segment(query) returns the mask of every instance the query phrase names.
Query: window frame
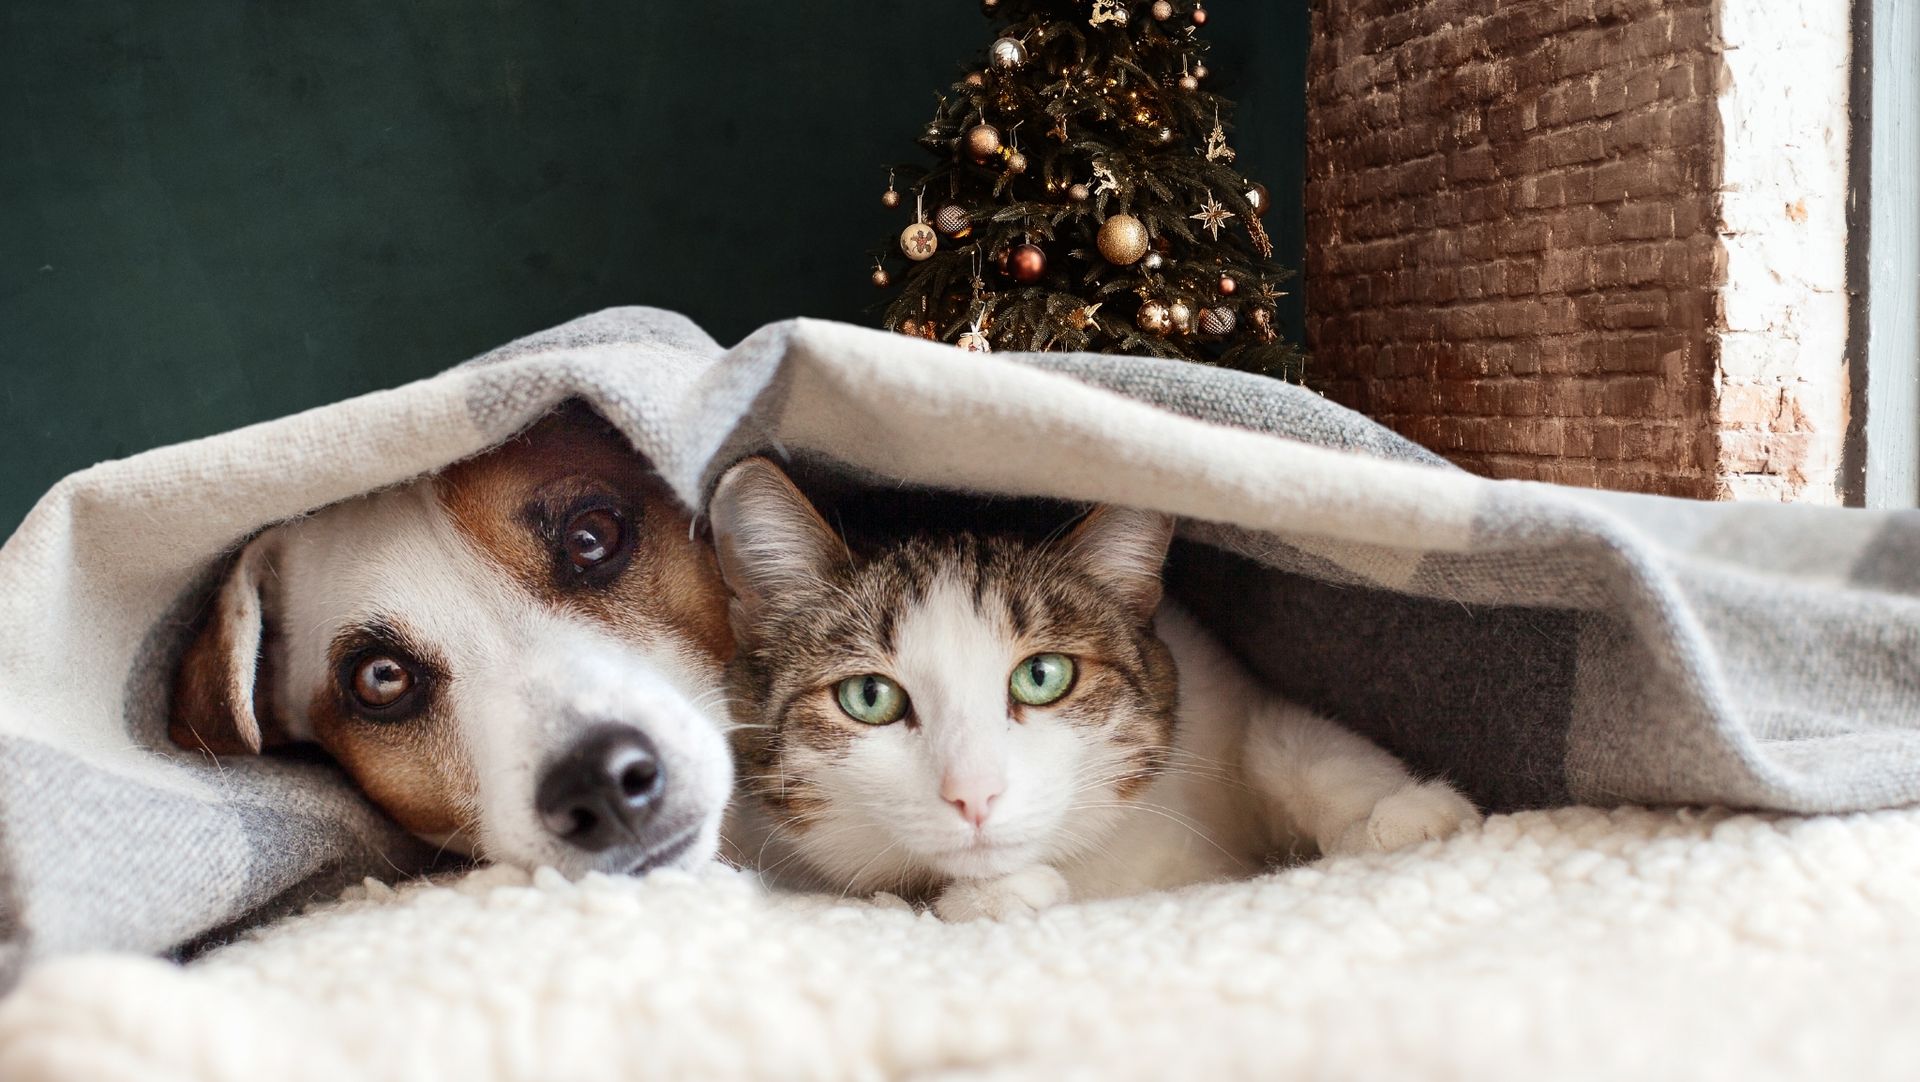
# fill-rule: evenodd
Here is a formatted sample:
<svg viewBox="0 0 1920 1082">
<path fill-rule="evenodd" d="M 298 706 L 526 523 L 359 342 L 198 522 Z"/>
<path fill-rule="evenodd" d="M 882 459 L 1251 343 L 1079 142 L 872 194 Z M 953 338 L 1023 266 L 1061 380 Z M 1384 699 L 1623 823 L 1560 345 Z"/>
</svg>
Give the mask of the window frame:
<svg viewBox="0 0 1920 1082">
<path fill-rule="evenodd" d="M 1852 306 L 1848 349 L 1854 404 L 1845 470 L 1848 503 L 1879 508 L 1920 507 L 1920 69 L 1920 7 L 1911 0 L 1855 0 L 1851 190 L 1849 204 L 1849 278 Z"/>
</svg>

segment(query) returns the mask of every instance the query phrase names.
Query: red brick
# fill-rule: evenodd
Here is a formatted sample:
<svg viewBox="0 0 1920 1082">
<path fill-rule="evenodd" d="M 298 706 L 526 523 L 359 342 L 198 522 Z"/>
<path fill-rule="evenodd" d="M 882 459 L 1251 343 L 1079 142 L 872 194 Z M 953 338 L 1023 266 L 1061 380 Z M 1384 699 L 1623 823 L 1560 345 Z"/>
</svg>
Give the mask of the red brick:
<svg viewBox="0 0 1920 1082">
<path fill-rule="evenodd" d="M 1710 321 L 1722 276 L 1712 191 L 1719 116 L 1713 98 L 1712 0 L 1326 0 L 1315 5 L 1309 79 L 1308 332 L 1321 388 L 1465 465 L 1490 474 L 1708 496 L 1714 493 L 1718 447 L 1705 418 L 1714 407 Z M 1773 454 L 1780 437 L 1768 445 L 1734 448 L 1735 457 Z"/>
</svg>

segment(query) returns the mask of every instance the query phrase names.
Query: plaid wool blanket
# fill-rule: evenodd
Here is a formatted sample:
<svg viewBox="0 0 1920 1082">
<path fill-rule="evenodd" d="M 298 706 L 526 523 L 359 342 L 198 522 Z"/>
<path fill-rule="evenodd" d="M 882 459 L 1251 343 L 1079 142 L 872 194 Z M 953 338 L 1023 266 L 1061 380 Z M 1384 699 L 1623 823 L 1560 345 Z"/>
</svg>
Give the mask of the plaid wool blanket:
<svg viewBox="0 0 1920 1082">
<path fill-rule="evenodd" d="M 750 451 L 805 458 L 866 482 L 1137 504 L 1183 516 L 1172 589 L 1278 690 L 1366 732 L 1423 771 L 1448 776 L 1490 810 L 1574 804 L 1688 803 L 1807 812 L 1884 808 L 1920 798 L 1920 514 L 1693 502 L 1478 479 L 1296 386 L 1180 363 L 1087 355 L 980 356 L 880 332 L 803 319 L 769 326 L 726 351 L 680 316 L 622 308 L 527 338 L 423 382 L 81 471 L 54 487 L 0 551 L 0 987 L 33 960 L 94 948 L 163 952 L 205 942 L 371 875 L 393 878 L 422 868 L 433 852 L 398 832 L 323 763 L 271 757 L 212 763 L 169 747 L 164 734 L 170 673 L 225 557 L 262 526 L 436 469 L 499 442 L 567 398 L 584 398 L 624 431 L 686 501 L 697 506 L 720 469 Z"/>
</svg>

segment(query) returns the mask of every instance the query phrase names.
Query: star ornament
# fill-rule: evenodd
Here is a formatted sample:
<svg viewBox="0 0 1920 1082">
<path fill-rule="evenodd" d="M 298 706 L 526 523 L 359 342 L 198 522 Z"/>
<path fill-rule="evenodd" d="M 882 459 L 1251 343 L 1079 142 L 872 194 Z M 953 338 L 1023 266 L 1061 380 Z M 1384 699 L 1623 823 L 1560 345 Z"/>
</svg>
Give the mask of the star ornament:
<svg viewBox="0 0 1920 1082">
<path fill-rule="evenodd" d="M 1217 242 L 1220 231 L 1235 215 L 1216 200 L 1209 191 L 1207 201 L 1203 203 L 1199 212 L 1188 217 L 1201 223 L 1202 227 L 1208 231 L 1212 239 Z"/>
</svg>

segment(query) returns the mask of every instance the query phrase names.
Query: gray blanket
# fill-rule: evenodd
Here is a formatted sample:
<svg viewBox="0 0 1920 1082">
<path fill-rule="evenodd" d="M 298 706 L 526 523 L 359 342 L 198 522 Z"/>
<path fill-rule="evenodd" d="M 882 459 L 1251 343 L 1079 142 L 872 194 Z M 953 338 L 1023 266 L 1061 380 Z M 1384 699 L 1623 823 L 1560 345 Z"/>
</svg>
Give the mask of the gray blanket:
<svg viewBox="0 0 1920 1082">
<path fill-rule="evenodd" d="M 1920 790 L 1920 516 L 1804 507 L 1707 504 L 1477 479 L 1295 386 L 1173 362 L 1085 356 L 979 356 L 879 332 L 805 320 L 771 326 L 725 351 L 681 317 L 630 308 L 583 318 L 410 386 L 79 472 L 51 490 L 0 552 L 0 985 L 34 959 L 86 949 L 175 950 L 334 891 L 359 877 L 408 875 L 433 857 L 367 807 L 325 763 L 269 758 L 210 763 L 165 745 L 168 674 L 222 559 L 260 526 L 435 469 L 498 442 L 566 397 L 584 396 L 624 430 L 686 500 L 698 504 L 718 470 L 750 450 L 809 457 L 855 477 L 963 490 L 1143 504 L 1184 516 L 1173 588 L 1278 689 L 1369 733 L 1425 771 L 1448 776 L 1493 810 L 1568 803 L 1679 802 L 1814 812 L 1908 804 Z"/>
</svg>

